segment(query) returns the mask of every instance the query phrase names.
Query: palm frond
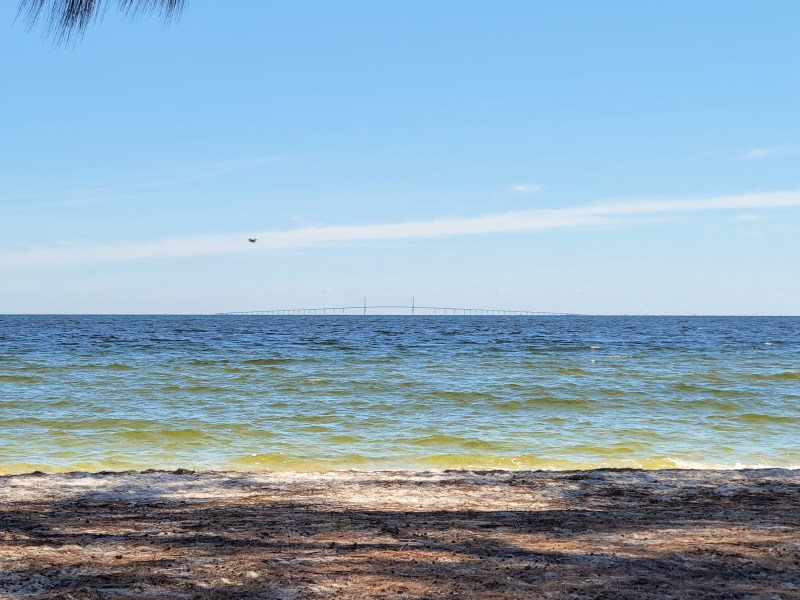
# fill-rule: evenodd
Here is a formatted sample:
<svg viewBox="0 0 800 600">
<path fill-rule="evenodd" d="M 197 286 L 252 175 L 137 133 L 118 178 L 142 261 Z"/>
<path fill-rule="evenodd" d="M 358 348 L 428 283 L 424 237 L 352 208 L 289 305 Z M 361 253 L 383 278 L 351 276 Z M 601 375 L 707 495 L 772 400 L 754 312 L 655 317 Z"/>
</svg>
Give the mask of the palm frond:
<svg viewBox="0 0 800 600">
<path fill-rule="evenodd" d="M 18 14 L 24 16 L 31 29 L 40 21 L 46 21 L 49 34 L 60 41 L 66 41 L 76 35 L 82 35 L 90 23 L 106 8 L 110 0 L 19 0 Z M 118 10 L 124 14 L 131 16 L 140 16 L 146 14 L 158 13 L 165 22 L 169 22 L 180 14 L 184 7 L 186 0 L 114 0 Z"/>
</svg>

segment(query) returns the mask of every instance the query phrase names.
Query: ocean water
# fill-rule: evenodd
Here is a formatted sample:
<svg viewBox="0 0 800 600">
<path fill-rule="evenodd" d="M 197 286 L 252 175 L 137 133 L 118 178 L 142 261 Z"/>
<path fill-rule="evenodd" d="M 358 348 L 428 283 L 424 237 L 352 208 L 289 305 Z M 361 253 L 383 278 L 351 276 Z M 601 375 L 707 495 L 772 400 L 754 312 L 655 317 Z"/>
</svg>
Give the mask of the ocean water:
<svg viewBox="0 0 800 600">
<path fill-rule="evenodd" d="M 393 316 L 0 316 L 0 473 L 171 468 L 254 470 L 394 469 L 539 469 L 800 466 L 800 318 Z"/>
</svg>

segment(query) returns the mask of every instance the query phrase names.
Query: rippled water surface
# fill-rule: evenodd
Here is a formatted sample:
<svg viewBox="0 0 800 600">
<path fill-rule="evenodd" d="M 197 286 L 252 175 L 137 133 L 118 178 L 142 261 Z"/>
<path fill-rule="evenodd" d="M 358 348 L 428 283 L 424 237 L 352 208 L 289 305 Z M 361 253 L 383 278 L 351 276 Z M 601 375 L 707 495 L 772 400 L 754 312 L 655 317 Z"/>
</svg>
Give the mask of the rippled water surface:
<svg viewBox="0 0 800 600">
<path fill-rule="evenodd" d="M 187 467 L 196 469 L 459 468 L 563 469 L 602 467 L 800 466 L 800 318 L 614 317 L 388 317 L 79 316 L 0 316 L 0 472 L 165 468 Z"/>
</svg>

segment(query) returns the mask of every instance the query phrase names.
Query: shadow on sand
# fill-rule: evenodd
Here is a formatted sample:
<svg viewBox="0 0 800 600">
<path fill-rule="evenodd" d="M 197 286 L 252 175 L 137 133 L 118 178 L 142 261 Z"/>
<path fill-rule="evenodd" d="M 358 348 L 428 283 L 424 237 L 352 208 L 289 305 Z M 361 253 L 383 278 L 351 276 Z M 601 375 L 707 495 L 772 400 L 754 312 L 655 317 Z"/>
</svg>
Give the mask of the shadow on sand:
<svg viewBox="0 0 800 600">
<path fill-rule="evenodd" d="M 214 500 L 176 499 L 126 485 L 117 496 L 86 493 L 58 502 L 5 502 L 0 509 L 0 597 L 41 599 L 158 598 L 289 598 L 709 598 L 800 598 L 800 489 L 795 482 L 753 485 L 724 496 L 683 491 L 654 492 L 607 481 L 580 486 L 576 497 L 559 508 L 503 509 L 488 501 L 486 509 L 385 509 L 346 502 L 293 500 L 292 484 L 278 497 L 264 493 L 263 486 L 248 496 Z M 454 483 L 449 493 L 462 494 L 467 483 Z M 364 481 L 364 486 L 386 486 L 385 480 Z M 309 483 L 298 482 L 297 495 L 308 491 Z M 506 485 L 528 486 L 522 476 Z"/>
</svg>

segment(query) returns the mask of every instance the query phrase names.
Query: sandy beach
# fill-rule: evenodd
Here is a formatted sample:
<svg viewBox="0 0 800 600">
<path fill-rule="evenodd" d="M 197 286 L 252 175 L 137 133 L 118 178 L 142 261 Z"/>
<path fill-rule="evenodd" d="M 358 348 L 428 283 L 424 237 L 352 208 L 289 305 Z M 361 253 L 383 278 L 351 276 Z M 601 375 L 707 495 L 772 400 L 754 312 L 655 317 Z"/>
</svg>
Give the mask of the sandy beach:
<svg viewBox="0 0 800 600">
<path fill-rule="evenodd" d="M 325 473 L 144 471 L 140 472 L 9 476 L 0 479 L 0 597 L 45 599 L 134 598 L 567 598 L 800 598 L 800 471 L 770 469 L 737 471 L 605 470 L 575 472 L 329 472 Z"/>
</svg>

